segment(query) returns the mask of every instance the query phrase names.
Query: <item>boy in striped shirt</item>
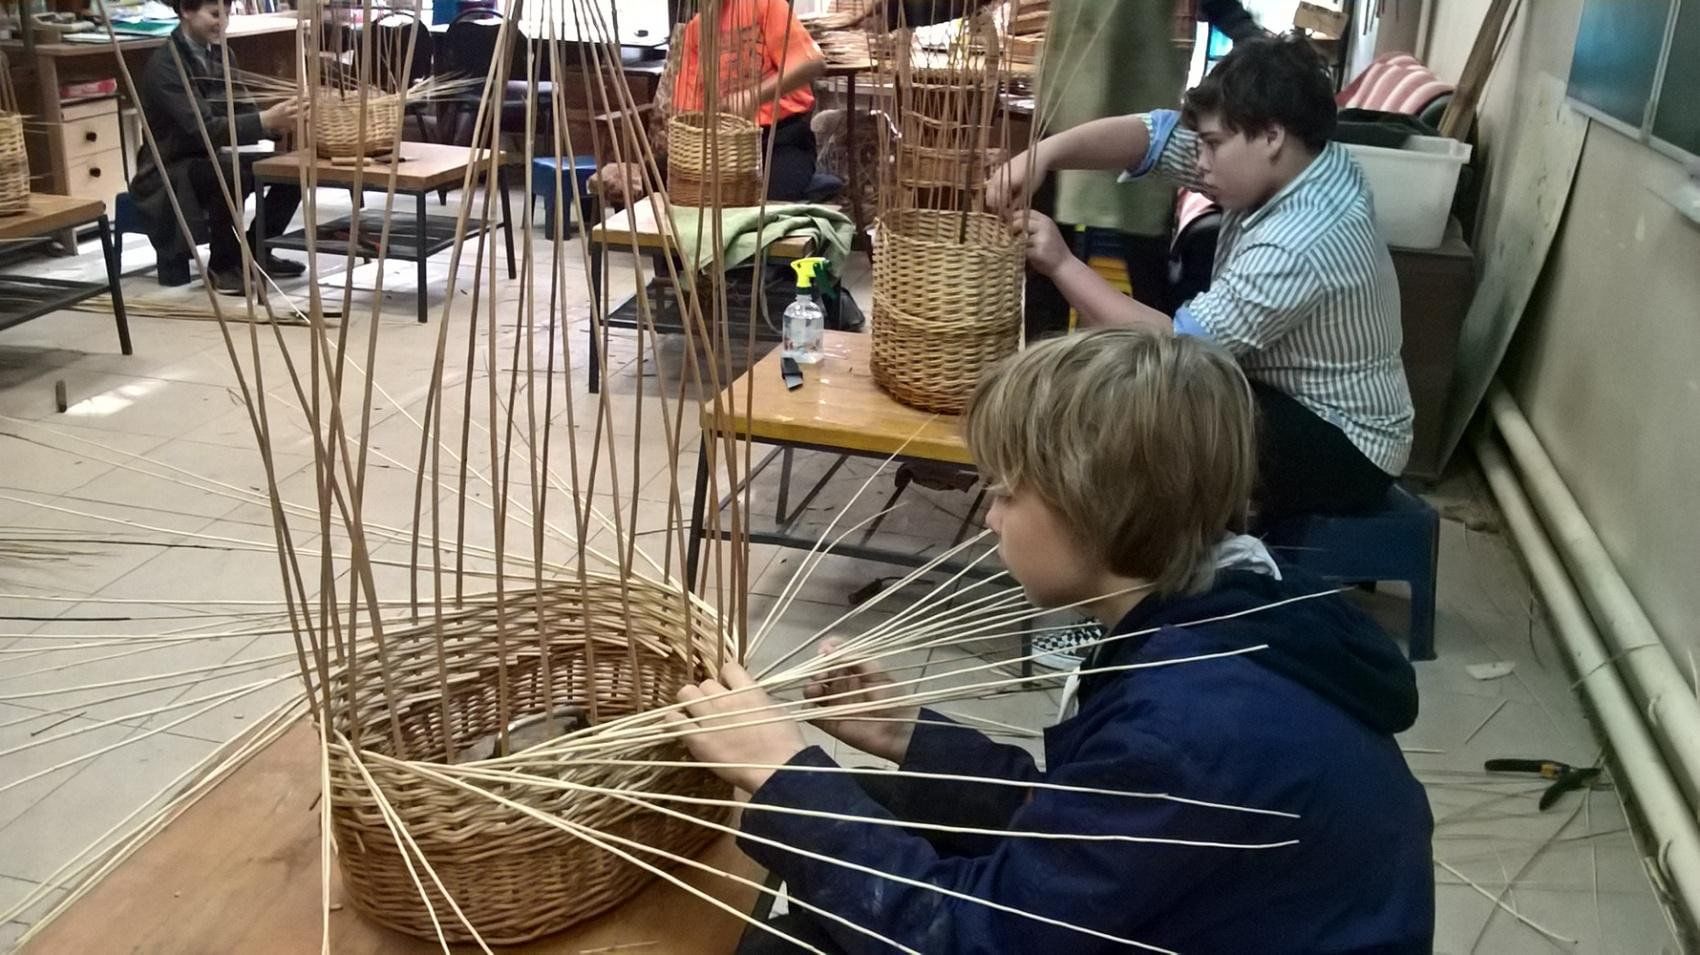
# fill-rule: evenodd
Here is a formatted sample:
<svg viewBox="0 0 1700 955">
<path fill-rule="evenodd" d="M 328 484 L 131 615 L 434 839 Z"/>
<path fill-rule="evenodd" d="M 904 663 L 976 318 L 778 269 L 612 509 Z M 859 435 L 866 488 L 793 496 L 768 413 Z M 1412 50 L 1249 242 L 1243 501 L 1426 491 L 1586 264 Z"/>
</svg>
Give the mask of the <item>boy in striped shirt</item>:
<svg viewBox="0 0 1700 955">
<path fill-rule="evenodd" d="M 1199 86 L 1186 92 L 1182 109 L 1095 120 L 1046 139 L 993 175 L 987 191 L 989 206 L 1002 209 L 1057 169 L 1123 169 L 1128 180 L 1156 172 L 1209 195 L 1225 209 L 1210 288 L 1182 305 L 1172 317 L 1124 296 L 1073 255 L 1054 223 L 1039 214 L 1026 213 L 1030 263 L 1057 284 L 1088 327 L 1145 326 L 1208 338 L 1233 353 L 1253 384 L 1260 410 L 1259 480 L 1253 503 L 1262 526 L 1297 513 L 1349 513 L 1376 507 L 1408 459 L 1413 413 L 1400 355 L 1401 331 L 1397 281 L 1388 251 L 1374 224 L 1372 197 L 1360 169 L 1342 146 L 1329 142 L 1337 114 L 1325 66 L 1305 38 L 1259 38 L 1240 43 Z"/>
</svg>

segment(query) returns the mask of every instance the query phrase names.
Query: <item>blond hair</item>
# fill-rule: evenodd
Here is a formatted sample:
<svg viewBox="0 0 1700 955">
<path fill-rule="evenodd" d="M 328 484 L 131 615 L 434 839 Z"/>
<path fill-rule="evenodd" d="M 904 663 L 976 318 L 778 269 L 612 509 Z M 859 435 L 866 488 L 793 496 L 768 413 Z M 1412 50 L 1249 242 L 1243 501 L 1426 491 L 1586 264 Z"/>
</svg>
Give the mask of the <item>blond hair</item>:
<svg viewBox="0 0 1700 955">
<path fill-rule="evenodd" d="M 1254 405 L 1248 383 L 1230 356 L 1202 339 L 1115 328 L 1049 340 L 1008 359 L 982 375 L 966 414 L 967 441 L 983 478 L 989 484 L 1032 492 L 1058 513 L 1081 545 L 1109 571 L 1149 582 L 1159 594 L 1206 588 L 1212 578 L 1210 554 L 1223 534 L 1242 527 L 1255 471 Z"/>
</svg>

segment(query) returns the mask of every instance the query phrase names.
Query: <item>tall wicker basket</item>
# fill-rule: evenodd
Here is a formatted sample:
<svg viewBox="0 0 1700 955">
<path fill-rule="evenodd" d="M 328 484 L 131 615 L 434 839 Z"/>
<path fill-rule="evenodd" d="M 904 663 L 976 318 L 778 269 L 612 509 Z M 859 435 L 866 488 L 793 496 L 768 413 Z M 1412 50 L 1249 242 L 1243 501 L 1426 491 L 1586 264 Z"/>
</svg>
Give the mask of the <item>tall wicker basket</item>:
<svg viewBox="0 0 1700 955">
<path fill-rule="evenodd" d="M 1024 248 L 1011 227 L 996 215 L 912 209 L 889 213 L 881 218 L 875 238 L 871 369 L 876 382 L 900 402 L 932 413 L 962 413 L 982 370 L 1018 349 L 1020 336 Z"/>
<path fill-rule="evenodd" d="M 668 122 L 668 195 L 673 203 L 688 206 L 705 206 L 715 201 L 717 180 L 719 203 L 725 207 L 757 205 L 762 200 L 761 145 L 760 127 L 751 120 L 728 114 L 706 114 L 697 112 L 675 115 Z"/>
<path fill-rule="evenodd" d="M 30 192 L 30 176 L 23 117 L 19 112 L 11 73 L 5 55 L 0 53 L 0 215 L 12 215 L 21 213 L 28 209 Z"/>
<path fill-rule="evenodd" d="M 359 92 L 321 86 L 312 100 L 312 120 L 317 152 L 322 158 L 343 159 L 386 154 L 393 150 L 402 120 L 401 98 L 398 94 L 371 89 L 365 93 L 365 116 L 361 116 L 361 98 Z"/>
<path fill-rule="evenodd" d="M 622 586 L 613 576 L 592 574 L 586 580 L 547 584 L 543 591 L 506 593 L 501 614 L 492 600 L 454 611 L 443 624 L 449 687 L 447 729 L 433 624 L 385 633 L 390 686 L 399 702 L 401 753 L 396 752 L 382 669 L 376 652 L 362 652 L 354 672 L 354 704 L 348 702 L 350 671 L 346 665 L 331 673 L 332 724 L 364 750 L 442 766 L 446 734 L 455 742 L 457 768 L 487 767 L 488 754 L 463 752 L 498 731 L 498 627 L 504 628 L 510 720 L 516 724 L 568 709 L 581 713 L 594 694 L 600 723 L 667 704 L 685 681 L 701 678 L 714 655 L 715 625 L 708 611 L 695 612 L 687 627 L 679 592 L 634 579 Z M 515 944 L 548 934 L 616 906 L 651 880 L 651 873 L 585 841 L 511 808 L 390 764 L 366 758 L 365 768 L 469 921 L 489 944 Z M 354 906 L 374 921 L 418 937 L 435 940 L 434 925 L 369 785 L 340 746 L 330 748 L 331 814 L 345 887 Z M 605 793 L 474 782 L 521 805 L 596 831 L 690 857 L 718 835 L 704 826 L 651 811 Z M 703 768 L 579 765 L 560 757 L 532 756 L 523 749 L 491 767 L 606 789 L 727 800 L 731 789 Z M 598 760 L 667 762 L 686 759 L 682 745 L 670 742 L 615 744 L 595 752 Z M 470 940 L 440 892 L 421 874 L 444 932 L 452 942 Z M 722 808 L 669 803 L 698 818 L 723 823 L 729 814 Z M 545 697 L 542 664 L 546 629 L 551 693 Z M 636 695 L 627 640 L 637 647 Z M 585 651 L 595 639 L 594 671 Z"/>
</svg>

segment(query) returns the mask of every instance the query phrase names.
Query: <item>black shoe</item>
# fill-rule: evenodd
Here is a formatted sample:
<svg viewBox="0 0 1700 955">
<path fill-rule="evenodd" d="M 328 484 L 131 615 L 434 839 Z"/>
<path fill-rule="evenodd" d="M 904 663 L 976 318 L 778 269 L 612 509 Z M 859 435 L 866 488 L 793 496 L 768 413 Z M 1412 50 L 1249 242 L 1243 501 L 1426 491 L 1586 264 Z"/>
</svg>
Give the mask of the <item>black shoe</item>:
<svg viewBox="0 0 1700 955">
<path fill-rule="evenodd" d="M 157 276 L 158 284 L 165 287 L 178 287 L 188 284 L 191 279 L 191 272 L 189 262 L 186 258 L 173 259 L 164 257 L 157 262 Z"/>
<path fill-rule="evenodd" d="M 244 287 L 240 268 L 225 270 L 209 270 L 208 280 L 216 293 L 224 295 L 239 296 L 244 295 Z"/>
<path fill-rule="evenodd" d="M 263 271 L 274 278 L 292 278 L 301 276 L 307 271 L 304 263 L 279 258 L 272 254 L 268 253 L 261 265 Z"/>
</svg>

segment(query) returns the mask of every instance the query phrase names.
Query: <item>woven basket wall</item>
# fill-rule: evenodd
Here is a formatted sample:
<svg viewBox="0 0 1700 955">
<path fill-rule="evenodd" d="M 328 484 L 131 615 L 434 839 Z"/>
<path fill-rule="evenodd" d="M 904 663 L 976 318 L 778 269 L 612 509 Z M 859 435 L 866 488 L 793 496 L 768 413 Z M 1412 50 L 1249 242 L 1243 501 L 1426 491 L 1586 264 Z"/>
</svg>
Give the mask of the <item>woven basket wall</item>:
<svg viewBox="0 0 1700 955">
<path fill-rule="evenodd" d="M 367 758 L 365 767 L 471 923 L 492 944 L 517 944 L 561 929 L 620 904 L 650 881 L 652 874 L 557 828 L 460 789 Z M 628 582 L 625 602 L 617 578 L 592 574 L 584 587 L 576 580 L 542 590 L 552 693 L 545 701 L 537 591 L 508 593 L 505 598 L 507 684 L 513 721 L 597 699 L 599 723 L 669 703 L 684 681 L 700 679 L 714 651 L 714 621 L 707 611 L 694 612 L 688 629 L 677 592 L 638 580 Z M 498 731 L 496 608 L 494 604 L 456 611 L 444 624 L 450 686 L 449 727 L 444 728 L 436 648 L 431 624 L 385 633 L 389 676 L 401 709 L 402 758 L 442 764 L 446 732 L 461 749 Z M 370 789 L 341 748 L 331 747 L 331 817 L 346 891 L 357 909 L 381 924 L 418 937 L 435 940 L 431 919 Z M 520 804 L 589 828 L 690 857 L 718 836 L 708 828 L 637 807 L 607 794 L 476 782 Z M 599 787 L 720 799 L 730 798 L 731 788 L 701 768 L 584 766 L 558 757 L 526 758 L 524 750 L 502 761 L 499 768 Z M 357 660 L 354 707 L 347 702 L 349 670 L 332 671 L 333 724 L 363 749 L 396 756 L 379 657 L 370 649 Z M 601 759 L 674 761 L 687 758 L 682 744 L 612 745 L 595 753 Z M 421 874 L 445 933 L 452 942 L 470 939 L 435 886 Z M 725 822 L 725 809 L 670 804 L 701 819 Z M 634 699 L 628 636 L 637 648 L 639 695 Z M 589 634 L 595 638 L 595 670 L 585 654 Z M 489 765 L 457 755 L 457 765 Z"/>
<path fill-rule="evenodd" d="M 394 147 L 402 119 L 400 95 L 371 90 L 366 94 L 364 120 L 362 124 L 360 95 L 355 92 L 321 87 L 312 101 L 312 120 L 318 155 L 333 159 L 345 159 L 389 153 Z"/>
<path fill-rule="evenodd" d="M 908 189 L 951 189 L 982 193 L 988 176 L 1007 159 L 1007 151 L 998 148 L 960 150 L 923 147 L 900 143 L 898 147 L 897 186 Z"/>
<path fill-rule="evenodd" d="M 718 200 L 722 207 L 758 205 L 762 198 L 761 150 L 761 129 L 754 121 L 727 114 L 713 114 L 711 127 L 706 113 L 685 113 L 670 118 L 668 125 L 668 195 L 672 202 L 688 206 L 707 206 L 715 201 L 718 180 Z M 718 131 L 716 136 L 711 136 L 711 128 Z"/>
<path fill-rule="evenodd" d="M 0 113 L 0 215 L 13 215 L 27 210 L 30 196 L 30 172 L 24 132 L 23 117 L 16 113 Z"/>
<path fill-rule="evenodd" d="M 1021 323 L 1024 249 L 1011 227 L 995 215 L 911 209 L 891 213 L 881 219 L 875 236 L 871 371 L 877 383 L 900 402 L 932 413 L 962 413 L 982 370 L 1018 349 Z"/>
</svg>

